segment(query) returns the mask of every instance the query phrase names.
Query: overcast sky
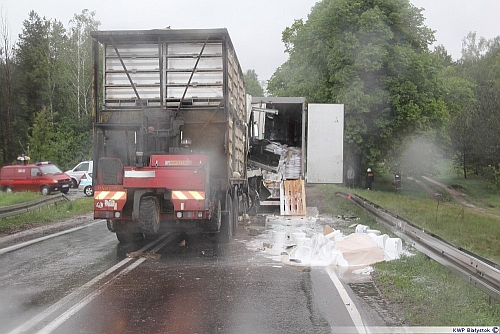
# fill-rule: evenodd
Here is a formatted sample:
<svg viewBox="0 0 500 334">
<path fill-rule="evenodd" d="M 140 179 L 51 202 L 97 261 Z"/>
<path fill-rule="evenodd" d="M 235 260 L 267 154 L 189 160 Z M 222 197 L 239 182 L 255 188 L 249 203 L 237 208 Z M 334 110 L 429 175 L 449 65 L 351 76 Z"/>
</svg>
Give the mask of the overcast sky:
<svg viewBox="0 0 500 334">
<path fill-rule="evenodd" d="M 298 18 L 306 19 L 317 0 L 132 0 L 42 0 L 0 0 L 0 7 L 10 27 L 12 43 L 22 31 L 22 22 L 27 19 L 30 10 L 34 10 L 39 16 L 60 21 L 67 27 L 74 14 L 86 9 L 96 12 L 96 19 L 101 22 L 101 30 L 130 29 L 155 29 L 169 26 L 173 29 L 190 28 L 227 28 L 234 45 L 243 70 L 254 69 L 260 80 L 268 80 L 274 72 L 287 58 L 281 38 L 281 32 Z M 500 11 L 500 0 L 409 0 L 417 7 L 425 8 L 426 25 L 436 31 L 437 44 L 442 44 L 455 59 L 460 57 L 462 40 L 470 31 L 475 31 L 479 37 L 492 38 L 500 35 L 499 15 Z"/>
</svg>

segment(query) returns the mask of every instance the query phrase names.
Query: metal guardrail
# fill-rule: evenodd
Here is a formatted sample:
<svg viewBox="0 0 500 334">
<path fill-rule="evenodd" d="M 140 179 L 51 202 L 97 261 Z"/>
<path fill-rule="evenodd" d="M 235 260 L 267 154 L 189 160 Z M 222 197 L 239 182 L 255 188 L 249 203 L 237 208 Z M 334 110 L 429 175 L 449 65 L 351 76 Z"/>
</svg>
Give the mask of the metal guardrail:
<svg viewBox="0 0 500 334">
<path fill-rule="evenodd" d="M 413 224 L 398 216 L 359 196 L 342 192 L 336 194 L 352 199 L 358 205 L 383 222 L 393 227 L 403 235 L 400 236 L 413 245 L 416 249 L 424 253 L 457 274 L 474 286 L 500 302 L 500 265 L 474 254 L 439 237 L 432 233 Z"/>
<path fill-rule="evenodd" d="M 8 206 L 0 207 L 0 219 L 24 213 L 57 203 L 61 201 L 71 201 L 68 197 L 61 193 L 61 194 L 47 196 L 47 197 L 25 203 L 13 205 Z"/>
</svg>

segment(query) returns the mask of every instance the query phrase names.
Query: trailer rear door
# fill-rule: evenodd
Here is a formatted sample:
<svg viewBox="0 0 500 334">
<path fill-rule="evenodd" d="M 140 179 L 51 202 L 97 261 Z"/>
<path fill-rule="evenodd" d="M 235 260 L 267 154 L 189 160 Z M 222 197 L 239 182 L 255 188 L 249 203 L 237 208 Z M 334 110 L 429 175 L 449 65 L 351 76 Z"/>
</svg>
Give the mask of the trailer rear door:
<svg viewBox="0 0 500 334">
<path fill-rule="evenodd" d="M 344 104 L 308 104 L 307 141 L 307 162 L 306 177 L 307 183 L 343 183 L 343 146 L 344 124 Z"/>
</svg>

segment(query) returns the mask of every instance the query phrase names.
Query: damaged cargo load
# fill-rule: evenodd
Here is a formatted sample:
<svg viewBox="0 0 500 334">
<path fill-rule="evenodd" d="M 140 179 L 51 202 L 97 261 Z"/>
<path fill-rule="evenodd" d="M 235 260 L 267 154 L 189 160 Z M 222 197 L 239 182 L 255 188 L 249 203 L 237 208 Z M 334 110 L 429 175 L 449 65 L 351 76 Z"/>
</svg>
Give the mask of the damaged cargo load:
<svg viewBox="0 0 500 334">
<path fill-rule="evenodd" d="M 283 180 L 304 180 L 303 158 L 305 141 L 304 132 L 304 112 L 305 98 L 271 97 L 253 97 L 249 121 L 250 145 L 248 165 L 250 169 L 259 170 L 262 176 L 262 182 L 258 187 L 261 204 L 275 205 L 280 199 L 280 188 Z"/>
</svg>

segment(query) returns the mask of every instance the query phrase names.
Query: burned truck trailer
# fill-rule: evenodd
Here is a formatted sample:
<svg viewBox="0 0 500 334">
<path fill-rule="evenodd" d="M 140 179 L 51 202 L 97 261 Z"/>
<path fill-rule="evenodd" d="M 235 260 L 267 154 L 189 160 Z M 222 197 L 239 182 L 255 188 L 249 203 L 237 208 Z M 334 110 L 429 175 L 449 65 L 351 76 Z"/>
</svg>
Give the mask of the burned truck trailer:
<svg viewBox="0 0 500 334">
<path fill-rule="evenodd" d="M 247 150 L 246 96 L 242 71 L 227 29 L 162 29 L 131 31 L 97 31 L 90 33 L 93 39 L 94 111 L 94 219 L 107 219 L 109 231 L 115 232 L 120 242 L 129 242 L 145 236 L 158 234 L 162 227 L 172 227 L 198 232 L 219 233 L 228 242 L 236 231 L 238 216 L 253 208 L 253 202 L 247 178 L 246 158 Z"/>
</svg>

